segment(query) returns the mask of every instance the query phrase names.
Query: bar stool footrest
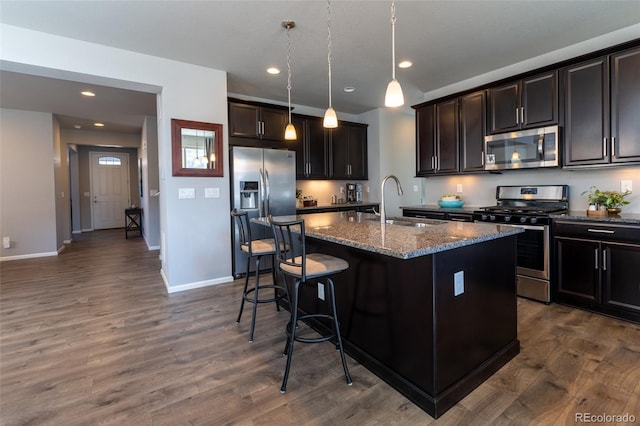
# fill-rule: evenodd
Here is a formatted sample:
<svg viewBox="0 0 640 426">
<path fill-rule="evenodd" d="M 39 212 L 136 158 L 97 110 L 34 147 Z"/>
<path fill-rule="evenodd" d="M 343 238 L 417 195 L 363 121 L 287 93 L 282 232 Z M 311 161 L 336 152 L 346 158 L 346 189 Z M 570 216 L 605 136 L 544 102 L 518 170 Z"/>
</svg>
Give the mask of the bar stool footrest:
<svg viewBox="0 0 640 426">
<path fill-rule="evenodd" d="M 328 341 L 336 338 L 337 337 L 335 332 L 315 338 L 301 337 L 296 336 L 294 340 L 298 342 L 305 343 L 319 343 Z M 298 316 L 297 320 L 300 321 L 306 319 L 316 319 L 321 318 L 333 321 L 333 316 L 326 314 L 308 314 L 304 315 Z M 291 335 L 291 321 L 286 326 L 286 332 L 288 337 L 292 336 Z"/>
<path fill-rule="evenodd" d="M 253 303 L 269 303 L 276 302 L 283 299 L 287 299 L 286 291 L 287 291 L 284 287 L 280 286 L 272 285 L 260 285 L 257 290 L 261 291 L 271 289 L 276 289 L 285 292 L 284 294 L 281 294 L 275 297 L 267 298 L 262 298 L 255 300 L 250 295 L 255 292 L 256 288 L 255 287 L 247 290 L 244 294 L 243 297 L 245 301 Z"/>
</svg>

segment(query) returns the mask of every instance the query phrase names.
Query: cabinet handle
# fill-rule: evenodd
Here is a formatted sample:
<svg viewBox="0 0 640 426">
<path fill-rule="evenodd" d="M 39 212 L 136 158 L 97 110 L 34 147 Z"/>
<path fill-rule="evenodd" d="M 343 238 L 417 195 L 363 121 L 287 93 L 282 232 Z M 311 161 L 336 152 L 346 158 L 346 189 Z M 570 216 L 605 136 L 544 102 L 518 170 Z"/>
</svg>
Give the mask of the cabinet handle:
<svg viewBox="0 0 640 426">
<path fill-rule="evenodd" d="M 615 137 L 612 137 L 611 140 L 611 156 L 614 157 L 615 157 Z"/>
<path fill-rule="evenodd" d="M 515 113 L 516 125 L 520 124 L 519 123 L 519 113 L 518 108 L 515 108 Z"/>
<path fill-rule="evenodd" d="M 608 156 L 607 155 L 607 139 L 605 136 L 603 139 L 603 149 L 604 157 Z"/>
<path fill-rule="evenodd" d="M 599 233 L 614 234 L 615 232 L 614 230 L 598 229 L 594 229 L 588 228 L 588 232 Z"/>
<path fill-rule="evenodd" d="M 607 251 L 606 249 L 602 251 L 603 256 L 602 267 L 603 271 L 606 271 L 607 269 L 606 264 L 607 266 Z"/>
<path fill-rule="evenodd" d="M 521 123 L 524 124 L 524 107 L 522 107 L 520 108 L 521 112 Z"/>
<path fill-rule="evenodd" d="M 485 156 L 483 151 L 481 151 L 481 165 L 484 166 L 485 164 Z"/>
<path fill-rule="evenodd" d="M 595 268 L 596 270 L 599 269 L 598 261 L 599 259 L 598 253 L 598 249 L 595 249 Z"/>
<path fill-rule="evenodd" d="M 433 155 L 431 158 L 431 169 L 435 170 L 435 164 L 434 160 L 435 158 Z"/>
<path fill-rule="evenodd" d="M 439 156 L 435 156 L 435 167 L 436 171 L 439 170 L 440 170 L 440 165 Z"/>
</svg>

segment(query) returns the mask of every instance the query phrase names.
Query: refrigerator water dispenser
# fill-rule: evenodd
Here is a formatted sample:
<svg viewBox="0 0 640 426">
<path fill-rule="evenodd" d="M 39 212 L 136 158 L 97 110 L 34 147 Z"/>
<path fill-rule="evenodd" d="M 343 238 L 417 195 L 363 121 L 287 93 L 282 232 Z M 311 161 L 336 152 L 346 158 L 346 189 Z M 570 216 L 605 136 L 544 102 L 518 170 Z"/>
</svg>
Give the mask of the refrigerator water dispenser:
<svg viewBox="0 0 640 426">
<path fill-rule="evenodd" d="M 240 181 L 240 208 L 244 210 L 257 208 L 258 194 L 258 181 Z"/>
</svg>

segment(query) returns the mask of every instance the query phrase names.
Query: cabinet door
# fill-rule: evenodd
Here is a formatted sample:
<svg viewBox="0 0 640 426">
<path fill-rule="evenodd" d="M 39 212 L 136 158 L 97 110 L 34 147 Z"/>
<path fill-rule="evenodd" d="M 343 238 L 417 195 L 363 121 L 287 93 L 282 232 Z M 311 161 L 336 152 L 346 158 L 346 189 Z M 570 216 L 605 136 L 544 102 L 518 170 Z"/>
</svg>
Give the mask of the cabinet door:
<svg viewBox="0 0 640 426">
<path fill-rule="evenodd" d="M 367 167 L 367 128 L 363 126 L 351 125 L 347 126 L 348 138 L 348 171 L 351 179 L 359 179 L 364 180 L 368 178 Z"/>
<path fill-rule="evenodd" d="M 262 107 L 260 110 L 260 120 L 262 123 L 262 129 L 261 138 L 271 140 L 284 141 L 284 134 L 286 126 L 288 123 L 288 112 L 285 110 Z"/>
<path fill-rule="evenodd" d="M 306 145 L 309 138 L 306 126 L 306 118 L 298 115 L 292 115 L 292 123 L 296 129 L 297 139 L 296 141 L 287 141 L 296 154 L 296 179 L 303 179 L 307 178 L 308 168 L 308 162 L 306 157 L 307 153 Z"/>
<path fill-rule="evenodd" d="M 557 71 L 550 72 L 522 80 L 522 95 L 521 128 L 531 128 L 547 126 L 557 124 L 558 120 L 558 102 Z"/>
<path fill-rule="evenodd" d="M 640 161 L 640 108 L 640 47 L 611 56 L 611 129 L 612 143 L 611 152 L 612 162 L 621 162 Z"/>
<path fill-rule="evenodd" d="M 416 163 L 416 176 L 423 176 L 435 173 L 434 159 L 435 155 L 435 105 L 430 105 L 416 109 Z"/>
<path fill-rule="evenodd" d="M 348 179 L 348 138 L 349 134 L 346 127 L 341 121 L 337 128 L 326 131 L 330 135 L 329 139 L 330 153 L 330 176 L 334 179 Z"/>
<path fill-rule="evenodd" d="M 583 165 L 609 163 L 608 139 L 609 135 L 609 92 L 607 87 L 608 77 L 608 69 L 606 56 L 590 61 L 569 67 L 564 70 L 565 115 L 565 132 L 564 165 Z"/>
<path fill-rule="evenodd" d="M 557 278 L 558 295 L 566 299 L 587 302 L 600 303 L 601 297 L 600 291 L 599 266 L 600 261 L 599 250 L 599 242 L 595 241 L 556 237 Z"/>
<path fill-rule="evenodd" d="M 260 134 L 259 124 L 260 118 L 260 108 L 256 106 L 244 104 L 233 103 L 229 103 L 229 136 L 240 137 L 259 138 Z"/>
<path fill-rule="evenodd" d="M 323 119 L 314 117 L 306 119 L 306 132 L 307 140 L 305 146 L 307 151 L 308 173 L 307 177 L 313 179 L 325 179 L 328 177 L 327 144 L 327 133 L 322 125 Z"/>
<path fill-rule="evenodd" d="M 458 150 L 458 118 L 457 99 L 446 101 L 436 104 L 436 121 L 437 125 L 436 138 L 436 173 L 457 173 L 459 157 Z"/>
<path fill-rule="evenodd" d="M 490 117 L 491 122 L 490 127 L 491 133 L 501 133 L 519 129 L 520 125 L 520 83 L 518 81 L 504 85 L 489 89 Z"/>
<path fill-rule="evenodd" d="M 484 137 L 486 134 L 486 115 L 485 110 L 486 94 L 482 91 L 460 97 L 460 139 L 461 161 L 461 171 L 466 172 L 484 170 Z"/>
<path fill-rule="evenodd" d="M 602 246 L 603 292 L 603 303 L 618 308 L 634 311 L 640 314 L 640 288 L 638 280 L 640 276 L 640 246 L 628 244 L 602 243 Z"/>
</svg>

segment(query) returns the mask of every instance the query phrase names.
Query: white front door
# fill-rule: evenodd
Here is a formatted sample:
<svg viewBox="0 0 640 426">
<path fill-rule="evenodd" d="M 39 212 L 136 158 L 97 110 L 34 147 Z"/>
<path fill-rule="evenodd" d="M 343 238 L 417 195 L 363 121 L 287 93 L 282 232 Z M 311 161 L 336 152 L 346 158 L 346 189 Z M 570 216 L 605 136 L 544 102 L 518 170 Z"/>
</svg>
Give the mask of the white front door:
<svg viewBox="0 0 640 426">
<path fill-rule="evenodd" d="M 118 153 L 90 152 L 90 158 L 92 198 L 92 207 L 93 229 L 121 228 L 125 226 L 125 218 L 124 211 L 129 205 L 130 196 L 129 179 L 129 159 L 127 153 Z"/>
</svg>

